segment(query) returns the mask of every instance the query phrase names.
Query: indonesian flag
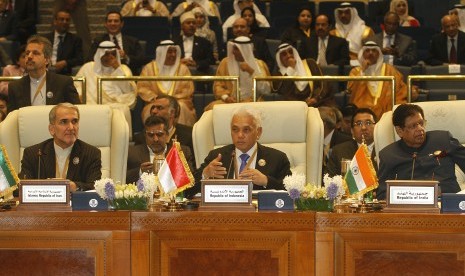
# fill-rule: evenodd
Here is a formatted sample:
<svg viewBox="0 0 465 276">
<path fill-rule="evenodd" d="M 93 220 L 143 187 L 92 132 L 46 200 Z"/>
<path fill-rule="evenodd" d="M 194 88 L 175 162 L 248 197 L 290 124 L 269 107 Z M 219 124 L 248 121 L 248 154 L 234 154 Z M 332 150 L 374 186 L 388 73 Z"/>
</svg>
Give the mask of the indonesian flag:
<svg viewBox="0 0 465 276">
<path fill-rule="evenodd" d="M 3 145 L 0 145 L 0 196 L 7 198 L 12 197 L 12 193 L 17 187 L 18 182 L 19 184 L 19 179 L 14 169 L 9 160 L 7 155 L 6 150 Z"/>
<path fill-rule="evenodd" d="M 358 149 L 355 154 L 355 155 L 350 164 L 350 166 L 344 178 L 346 189 L 350 195 L 359 193 L 363 194 L 372 190 L 376 189 L 378 186 L 378 181 L 375 170 L 368 152 L 367 146 L 363 143 Z"/>
<path fill-rule="evenodd" d="M 180 192 L 194 185 L 194 178 L 191 172 L 184 155 L 181 149 L 179 142 L 173 142 L 173 146 L 168 153 L 165 160 L 160 169 L 158 173 L 159 181 L 162 189 L 165 194 L 175 194 Z"/>
</svg>

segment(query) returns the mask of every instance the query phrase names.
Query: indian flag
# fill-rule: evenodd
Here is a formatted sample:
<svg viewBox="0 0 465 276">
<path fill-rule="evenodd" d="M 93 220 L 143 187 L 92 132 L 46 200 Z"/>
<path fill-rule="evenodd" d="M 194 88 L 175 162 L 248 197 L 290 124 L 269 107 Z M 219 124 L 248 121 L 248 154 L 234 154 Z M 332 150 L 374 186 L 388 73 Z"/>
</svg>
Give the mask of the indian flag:
<svg viewBox="0 0 465 276">
<path fill-rule="evenodd" d="M 181 149 L 179 142 L 173 142 L 173 146 L 168 153 L 164 162 L 159 170 L 158 175 L 159 180 L 162 190 L 166 194 L 172 194 L 174 195 L 194 185 L 194 179 L 184 155 Z"/>
<path fill-rule="evenodd" d="M 350 167 L 347 172 L 344 178 L 346 187 L 346 189 L 350 195 L 359 193 L 363 194 L 377 188 L 378 186 L 378 181 L 375 170 L 368 152 L 367 146 L 363 143 L 356 152 L 354 157 L 351 162 Z"/>
<path fill-rule="evenodd" d="M 19 183 L 19 179 L 14 169 L 9 160 L 7 155 L 6 150 L 3 145 L 0 145 L 0 197 L 4 197 L 9 199 L 11 197 L 14 190 L 17 189 L 17 184 Z"/>
</svg>

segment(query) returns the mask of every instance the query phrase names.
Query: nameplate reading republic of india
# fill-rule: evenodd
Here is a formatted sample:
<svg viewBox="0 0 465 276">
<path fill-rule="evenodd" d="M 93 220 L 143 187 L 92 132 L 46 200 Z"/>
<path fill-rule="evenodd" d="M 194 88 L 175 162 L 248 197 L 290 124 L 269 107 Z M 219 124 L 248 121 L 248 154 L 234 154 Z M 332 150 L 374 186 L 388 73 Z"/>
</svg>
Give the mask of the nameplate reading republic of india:
<svg viewBox="0 0 465 276">
<path fill-rule="evenodd" d="M 17 210 L 23 210 L 52 211 L 56 210 L 65 211 L 71 210 L 70 203 L 70 195 L 69 180 L 57 179 L 45 179 L 41 180 L 20 180 L 20 203 Z"/>
<path fill-rule="evenodd" d="M 202 181 L 202 193 L 200 209 L 219 210 L 254 210 L 252 203 L 252 193 L 253 185 L 251 180 L 223 179 L 207 179 Z"/>
<path fill-rule="evenodd" d="M 387 189 L 386 204 L 385 212 L 427 212 L 438 213 L 439 211 L 437 200 L 438 196 L 438 181 L 420 180 L 386 180 Z"/>
</svg>

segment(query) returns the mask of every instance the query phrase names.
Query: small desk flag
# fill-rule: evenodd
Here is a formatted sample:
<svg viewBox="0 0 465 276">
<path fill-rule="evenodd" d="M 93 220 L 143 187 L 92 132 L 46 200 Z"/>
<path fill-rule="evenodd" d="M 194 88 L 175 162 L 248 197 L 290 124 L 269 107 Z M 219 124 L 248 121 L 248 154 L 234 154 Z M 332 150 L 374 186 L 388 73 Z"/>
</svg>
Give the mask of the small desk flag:
<svg viewBox="0 0 465 276">
<path fill-rule="evenodd" d="M 165 160 L 160 169 L 158 173 L 158 176 L 162 191 L 166 194 L 172 194 L 174 195 L 194 185 L 194 178 L 190 170 L 189 166 L 183 153 L 180 146 L 179 142 L 173 142 L 173 145 L 167 155 Z"/>
<path fill-rule="evenodd" d="M 375 170 L 368 152 L 367 146 L 363 143 L 358 149 L 355 154 L 350 164 L 350 166 L 344 178 L 346 189 L 350 195 L 355 194 L 363 194 L 372 190 L 376 189 L 378 186 L 378 181 Z"/>
<path fill-rule="evenodd" d="M 0 197 L 11 196 L 13 191 L 18 188 L 19 178 L 10 162 L 4 146 L 0 144 Z"/>
</svg>

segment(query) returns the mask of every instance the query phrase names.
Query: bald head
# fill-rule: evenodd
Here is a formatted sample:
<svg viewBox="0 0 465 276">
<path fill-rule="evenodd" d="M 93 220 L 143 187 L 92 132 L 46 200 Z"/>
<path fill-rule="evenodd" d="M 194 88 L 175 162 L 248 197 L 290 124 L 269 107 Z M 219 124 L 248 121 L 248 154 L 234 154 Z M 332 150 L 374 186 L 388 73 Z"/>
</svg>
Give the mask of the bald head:
<svg viewBox="0 0 465 276">
<path fill-rule="evenodd" d="M 458 20 L 456 16 L 449 15 L 445 15 L 441 20 L 442 28 L 445 34 L 450 37 L 454 37 L 457 35 L 458 31 Z"/>
<path fill-rule="evenodd" d="M 247 21 L 243 18 L 239 18 L 235 20 L 233 24 L 233 33 L 234 37 L 243 36 L 244 36 L 248 37 L 250 33 L 250 29 L 248 25 L 247 26 Z"/>
</svg>

